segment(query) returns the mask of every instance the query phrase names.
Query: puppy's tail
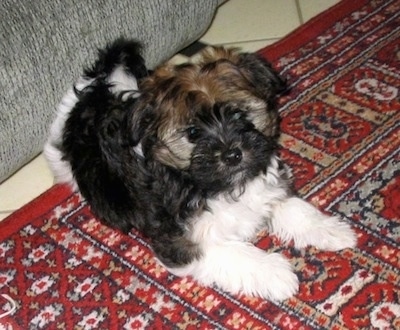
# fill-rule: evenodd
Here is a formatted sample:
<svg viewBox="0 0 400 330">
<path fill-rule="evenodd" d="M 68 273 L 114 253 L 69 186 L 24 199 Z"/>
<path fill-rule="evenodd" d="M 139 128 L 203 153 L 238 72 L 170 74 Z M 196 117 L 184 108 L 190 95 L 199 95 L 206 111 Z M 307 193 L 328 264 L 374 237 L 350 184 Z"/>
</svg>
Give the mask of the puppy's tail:
<svg viewBox="0 0 400 330">
<path fill-rule="evenodd" d="M 138 85 L 137 81 L 148 75 L 148 72 L 143 58 L 140 54 L 142 49 L 141 45 L 137 42 L 132 40 L 128 40 L 120 38 L 115 41 L 104 49 L 99 50 L 99 55 L 97 60 L 92 67 L 84 71 L 84 75 L 89 79 L 100 80 L 110 86 L 110 91 L 116 94 L 121 94 L 119 93 L 138 91 Z"/>
</svg>

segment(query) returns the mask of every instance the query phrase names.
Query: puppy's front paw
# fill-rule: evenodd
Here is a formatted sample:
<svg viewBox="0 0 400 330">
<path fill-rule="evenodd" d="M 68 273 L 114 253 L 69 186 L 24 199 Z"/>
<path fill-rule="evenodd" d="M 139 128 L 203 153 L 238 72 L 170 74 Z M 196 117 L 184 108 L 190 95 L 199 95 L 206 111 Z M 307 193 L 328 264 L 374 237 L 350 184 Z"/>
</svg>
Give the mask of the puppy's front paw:
<svg viewBox="0 0 400 330">
<path fill-rule="evenodd" d="M 297 276 L 295 275 L 289 262 L 285 257 L 277 253 L 273 253 L 265 256 L 260 264 L 260 268 L 256 274 L 249 274 L 249 276 L 254 276 L 255 280 L 254 285 L 255 292 L 252 293 L 254 294 L 273 301 L 282 301 L 291 297 L 297 293 L 299 288 L 299 284 Z"/>
<path fill-rule="evenodd" d="M 224 290 L 234 294 L 241 294 L 249 296 L 256 296 L 275 301 L 281 301 L 291 297 L 298 292 L 299 283 L 297 277 L 293 271 L 289 261 L 283 256 L 277 253 L 273 253 L 269 254 L 262 250 L 248 243 L 229 242 L 222 245 L 207 246 L 204 252 L 203 258 L 197 261 L 196 267 L 192 269 L 190 274 L 202 284 L 210 285 L 215 284 Z"/>
<path fill-rule="evenodd" d="M 296 197 L 291 197 L 277 206 L 273 215 L 272 222 L 273 232 L 285 242 L 293 241 L 296 248 L 303 248 L 311 245 L 324 250 L 336 251 L 341 249 L 354 247 L 357 242 L 356 235 L 349 225 L 338 218 L 325 215 L 312 205 L 301 199 Z"/>
<path fill-rule="evenodd" d="M 311 230 L 310 234 L 319 239 L 315 240 L 314 246 L 322 250 L 335 251 L 341 250 L 347 248 L 352 248 L 356 246 L 357 242 L 356 234 L 355 233 L 350 226 L 350 225 L 342 221 L 336 217 L 328 217 L 324 215 L 321 216 L 325 217 L 320 220 L 320 225 L 315 227 Z"/>
</svg>

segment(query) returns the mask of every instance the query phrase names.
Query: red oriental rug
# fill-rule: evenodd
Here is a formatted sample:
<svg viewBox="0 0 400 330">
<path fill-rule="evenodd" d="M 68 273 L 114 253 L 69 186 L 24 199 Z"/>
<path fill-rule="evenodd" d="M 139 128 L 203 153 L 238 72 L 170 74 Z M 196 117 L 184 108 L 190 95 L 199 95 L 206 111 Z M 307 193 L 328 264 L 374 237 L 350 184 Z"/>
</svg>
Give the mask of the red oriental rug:
<svg viewBox="0 0 400 330">
<path fill-rule="evenodd" d="M 320 251 L 312 247 L 301 251 L 282 246 L 274 237 L 262 237 L 257 244 L 261 249 L 282 251 L 291 261 L 301 282 L 299 295 L 277 305 L 257 298 L 236 297 L 216 289 L 201 287 L 189 279 L 174 277 L 156 263 L 145 239 L 133 231 L 128 237 L 104 226 L 93 217 L 84 201 L 64 187 L 55 186 L 40 197 L 12 215 L 0 225 L 0 314 L 10 310 L 10 315 L 0 319 L 0 323 L 12 322 L 15 329 L 288 329 L 400 329 L 400 142 L 400 0 L 359 0 L 342 2 L 300 28 L 280 42 L 259 52 L 270 59 L 290 82 L 293 91 L 280 101 L 282 117 L 282 156 L 294 169 L 296 187 L 300 194 L 323 210 L 339 215 L 352 223 L 358 234 L 358 247 L 336 253 Z"/>
</svg>

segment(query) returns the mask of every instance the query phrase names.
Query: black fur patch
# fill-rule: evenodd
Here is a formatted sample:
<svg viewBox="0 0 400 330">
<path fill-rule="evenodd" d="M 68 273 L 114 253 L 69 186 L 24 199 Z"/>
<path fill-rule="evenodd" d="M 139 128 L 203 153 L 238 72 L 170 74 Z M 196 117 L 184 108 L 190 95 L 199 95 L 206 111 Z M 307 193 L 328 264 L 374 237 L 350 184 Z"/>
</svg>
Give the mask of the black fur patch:
<svg viewBox="0 0 400 330">
<path fill-rule="evenodd" d="M 81 193 L 88 202 L 93 213 L 108 224 L 125 232 L 134 227 L 140 230 L 152 240 L 155 251 L 163 262 L 171 266 L 189 262 L 200 253 L 193 243 L 187 242 L 185 250 L 176 242 L 184 240 L 182 237 L 185 220 L 202 205 L 202 196 L 186 177 L 181 173 L 157 163 L 149 157 L 142 157 L 132 149 L 143 137 L 145 129 L 153 120 L 151 111 L 147 108 L 139 113 L 135 113 L 136 97 L 129 97 L 123 101 L 121 97 L 112 93 L 106 79 L 117 64 L 123 64 L 137 80 L 147 75 L 143 60 L 139 54 L 139 47 L 137 43 L 118 41 L 100 53 L 100 57 L 93 68 L 85 71 L 87 76 L 95 79 L 93 83 L 82 91 L 76 92 L 79 100 L 71 112 L 65 126 L 62 149 L 65 159 L 69 162 Z M 149 137 L 143 144 L 153 144 Z M 130 113 L 129 122 L 126 116 Z M 193 203 L 196 198 L 200 201 Z M 128 130 L 127 123 L 131 125 Z"/>
<path fill-rule="evenodd" d="M 246 182 L 254 178 L 264 171 L 269 164 L 269 159 L 277 147 L 276 139 L 267 137 L 256 129 L 252 123 L 246 118 L 246 112 L 228 104 L 216 104 L 211 111 L 205 111 L 199 115 L 194 124 L 197 130 L 196 134 L 195 145 L 192 155 L 191 164 L 189 169 L 191 177 L 195 184 L 206 192 L 208 197 L 216 193 L 227 192 L 233 191 L 237 187 L 244 186 Z M 241 155 L 233 162 L 226 158 L 226 154 Z"/>
</svg>

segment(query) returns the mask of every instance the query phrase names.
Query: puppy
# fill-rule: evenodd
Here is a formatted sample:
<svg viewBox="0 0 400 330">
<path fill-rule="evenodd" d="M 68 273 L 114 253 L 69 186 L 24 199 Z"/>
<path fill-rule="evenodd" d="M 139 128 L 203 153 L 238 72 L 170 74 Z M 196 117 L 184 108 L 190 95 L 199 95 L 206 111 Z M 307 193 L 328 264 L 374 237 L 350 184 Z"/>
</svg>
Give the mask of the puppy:
<svg viewBox="0 0 400 330">
<path fill-rule="evenodd" d="M 197 62 L 175 66 L 170 64 L 161 65 L 149 76 L 138 43 L 119 40 L 100 53 L 99 58 L 92 68 L 88 69 L 63 99 L 45 147 L 45 154 L 59 182 L 68 182 L 86 198 L 94 214 L 108 224 L 125 232 L 134 227 L 148 237 L 157 258 L 169 271 L 178 276 L 190 276 L 205 285 L 215 285 L 231 293 L 258 296 L 279 302 L 298 292 L 298 280 L 288 260 L 279 253 L 268 253 L 250 244 L 260 230 L 267 230 L 285 242 L 293 241 L 295 247 L 302 248 L 311 245 L 333 251 L 356 246 L 356 237 L 349 225 L 337 218 L 323 214 L 311 205 L 292 194 L 290 187 L 290 174 L 277 156 L 277 140 L 279 136 L 279 118 L 276 106 L 276 97 L 287 88 L 285 83 L 266 61 L 260 56 L 217 47 L 212 47 L 203 52 Z"/>
</svg>

